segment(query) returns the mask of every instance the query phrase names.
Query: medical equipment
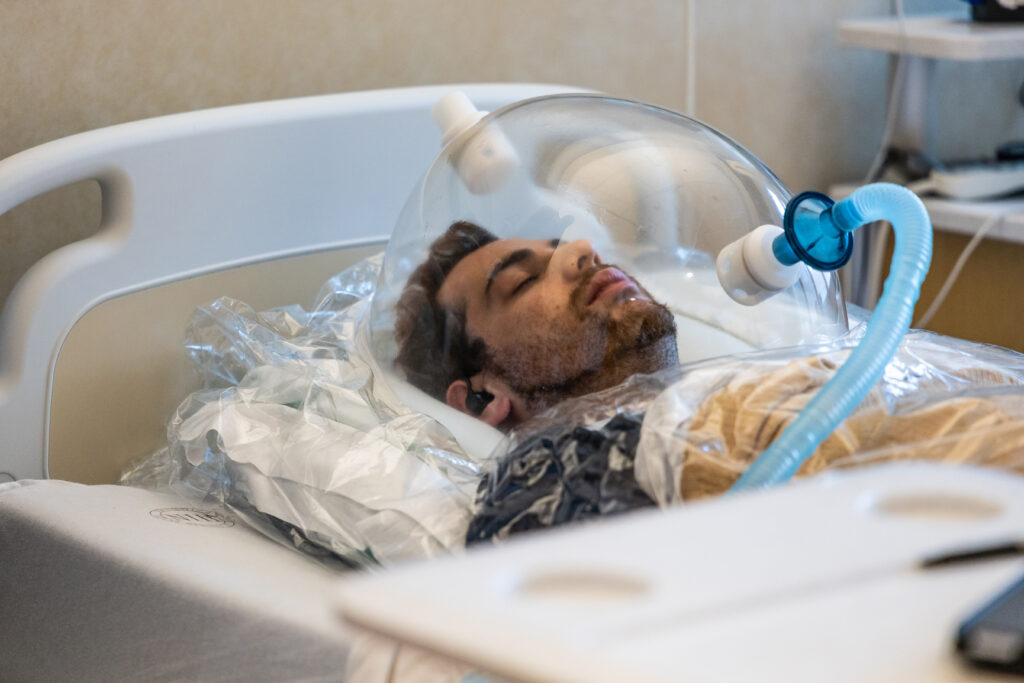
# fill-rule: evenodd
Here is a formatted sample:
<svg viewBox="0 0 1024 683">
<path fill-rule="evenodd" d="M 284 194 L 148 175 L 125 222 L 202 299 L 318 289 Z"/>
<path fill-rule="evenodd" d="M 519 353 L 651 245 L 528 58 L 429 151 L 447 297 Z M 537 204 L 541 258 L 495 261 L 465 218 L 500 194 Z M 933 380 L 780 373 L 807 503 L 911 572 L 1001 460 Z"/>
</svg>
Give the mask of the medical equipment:
<svg viewBox="0 0 1024 683">
<path fill-rule="evenodd" d="M 991 199 L 1019 193 L 1024 189 L 1024 159 L 988 159 L 940 164 L 932 168 L 927 178 L 911 183 L 910 188 L 919 193 L 934 193 L 944 197 L 963 200 Z"/>
<path fill-rule="evenodd" d="M 885 219 L 890 221 L 897 236 L 890 276 L 861 343 L 835 375 L 803 410 L 800 416 L 751 466 L 736 485 L 737 490 L 787 481 L 817 447 L 861 401 L 882 374 L 910 326 L 912 313 L 931 259 L 931 224 L 924 206 L 912 192 L 896 185 L 876 184 L 861 188 L 837 204 L 826 197 L 806 193 L 795 198 L 786 209 L 785 234 L 774 237 L 770 243 L 761 240 L 756 244 L 764 249 L 759 264 L 774 259 L 784 268 L 801 261 L 820 269 L 835 270 L 848 261 L 852 245 L 847 238 L 849 233 L 868 222 Z"/>
<path fill-rule="evenodd" d="M 829 276 L 819 275 L 845 265 L 852 251 L 852 231 L 869 221 L 890 218 L 900 233 L 891 288 L 886 291 L 864 339 L 864 346 L 795 423 L 737 485 L 741 487 L 784 481 L 858 403 L 877 380 L 907 328 L 930 257 L 930 222 L 918 198 L 904 189 L 887 184 L 863 188 L 834 207 L 829 198 L 808 192 L 789 201 L 783 216 L 778 215 L 788 193 L 771 173 L 745 150 L 697 121 L 638 103 L 591 96 L 561 96 L 520 103 L 486 117 L 456 92 L 434 108 L 446 146 L 412 195 L 390 240 L 374 302 L 375 328 L 386 330 L 374 340 L 383 366 L 392 365 L 396 356 L 390 318 L 415 266 L 425 261 L 429 245 L 457 221 L 473 221 L 503 238 L 554 238 L 566 243 L 582 236 L 594 243 L 600 258 L 641 275 L 641 282 L 674 277 L 666 302 L 679 318 L 689 315 L 707 321 L 710 316 L 692 315 L 694 300 L 731 310 L 730 332 L 737 326 L 775 333 L 758 340 L 761 348 L 835 339 L 845 331 L 845 307 L 830 294 Z M 785 292 L 788 306 L 761 305 L 740 311 L 715 288 L 700 287 L 716 279 L 735 302 L 747 305 L 764 302 L 777 292 Z M 787 466 L 773 465 L 780 456 L 789 461 Z M 685 346 L 688 334 L 678 335 Z"/>
<path fill-rule="evenodd" d="M 423 176 L 404 207 L 388 245 L 373 305 L 374 347 L 382 367 L 390 367 L 397 355 L 393 331 L 396 305 L 414 269 L 425 260 L 429 245 L 457 221 L 471 221 L 501 238 L 589 240 L 603 261 L 618 265 L 673 311 L 679 331 L 681 361 L 694 361 L 743 348 L 764 348 L 835 339 L 848 331 L 848 321 L 835 276 L 797 266 L 792 271 L 793 285 L 762 307 L 748 308 L 733 301 L 719 288 L 713 260 L 721 249 L 760 224 L 780 224 L 789 194 L 776 177 L 746 150 L 704 124 L 661 108 L 600 96 L 583 94 L 525 100 L 482 117 L 458 94 L 441 102 L 435 112 L 448 144 Z"/>
</svg>

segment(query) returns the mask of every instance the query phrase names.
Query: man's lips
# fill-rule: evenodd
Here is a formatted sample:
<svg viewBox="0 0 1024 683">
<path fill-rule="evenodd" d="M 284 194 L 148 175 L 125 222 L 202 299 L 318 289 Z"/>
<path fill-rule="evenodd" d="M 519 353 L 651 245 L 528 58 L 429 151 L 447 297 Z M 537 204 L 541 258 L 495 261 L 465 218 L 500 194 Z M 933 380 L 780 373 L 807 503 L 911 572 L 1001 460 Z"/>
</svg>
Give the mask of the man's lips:
<svg viewBox="0 0 1024 683">
<path fill-rule="evenodd" d="M 586 305 L 589 306 L 602 297 L 614 294 L 631 287 L 635 289 L 632 280 L 621 271 L 613 267 L 608 267 L 597 272 L 591 279 L 587 289 L 586 300 Z"/>
</svg>

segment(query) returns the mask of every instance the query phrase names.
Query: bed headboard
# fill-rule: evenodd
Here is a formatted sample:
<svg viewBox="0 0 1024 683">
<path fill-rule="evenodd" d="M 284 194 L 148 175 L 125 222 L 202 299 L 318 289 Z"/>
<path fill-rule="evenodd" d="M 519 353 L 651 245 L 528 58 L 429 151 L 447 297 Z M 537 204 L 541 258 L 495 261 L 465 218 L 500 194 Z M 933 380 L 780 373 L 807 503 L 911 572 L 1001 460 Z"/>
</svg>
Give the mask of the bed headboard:
<svg viewBox="0 0 1024 683">
<path fill-rule="evenodd" d="M 362 92 L 259 103 L 180 114 L 114 126 L 47 143 L 0 161 L 0 214 L 47 191 L 82 180 L 99 180 L 103 204 L 102 225 L 94 236 L 58 250 L 38 262 L 20 280 L 0 316 L 0 479 L 55 477 L 91 483 L 110 482 L 129 460 L 145 455 L 162 441 L 165 418 L 192 386 L 181 341 L 188 316 L 195 305 L 229 294 L 260 308 L 291 303 L 309 304 L 321 282 L 353 261 L 382 246 L 409 191 L 439 150 L 439 137 L 428 112 L 433 103 L 452 88 L 464 89 L 481 109 L 492 109 L 523 98 L 577 89 L 550 85 L 494 84 L 425 87 Z"/>
</svg>

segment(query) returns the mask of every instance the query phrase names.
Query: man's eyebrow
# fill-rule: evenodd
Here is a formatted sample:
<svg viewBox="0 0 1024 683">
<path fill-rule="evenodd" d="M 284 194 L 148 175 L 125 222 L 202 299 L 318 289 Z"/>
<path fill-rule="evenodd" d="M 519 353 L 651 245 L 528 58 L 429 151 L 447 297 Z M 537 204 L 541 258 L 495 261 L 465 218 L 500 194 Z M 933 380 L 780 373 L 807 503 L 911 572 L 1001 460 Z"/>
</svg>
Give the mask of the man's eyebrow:
<svg viewBox="0 0 1024 683">
<path fill-rule="evenodd" d="M 514 265 L 531 257 L 536 253 L 531 249 L 519 249 L 508 254 L 493 267 L 488 277 L 484 292 L 485 297 L 489 296 L 489 292 L 494 281 L 502 271 Z"/>
</svg>

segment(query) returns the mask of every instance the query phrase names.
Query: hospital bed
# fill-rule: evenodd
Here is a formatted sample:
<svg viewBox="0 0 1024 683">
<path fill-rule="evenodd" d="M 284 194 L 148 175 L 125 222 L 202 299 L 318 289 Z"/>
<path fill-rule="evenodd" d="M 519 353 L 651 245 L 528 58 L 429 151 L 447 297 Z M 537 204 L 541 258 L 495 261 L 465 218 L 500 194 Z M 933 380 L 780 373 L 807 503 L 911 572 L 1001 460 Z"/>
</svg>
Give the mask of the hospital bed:
<svg viewBox="0 0 1024 683">
<path fill-rule="evenodd" d="M 30 270 L 19 284 L 0 319 L 0 477 L 13 481 L 0 491 L 0 677 L 4 680 L 339 680 L 354 633 L 337 618 L 336 573 L 262 537 L 218 508 L 171 494 L 111 485 L 123 468 L 163 444 L 166 418 L 197 382 L 180 342 L 192 309 L 217 297 L 233 295 L 259 309 L 308 301 L 329 276 L 382 248 L 408 193 L 439 147 L 427 110 L 450 86 L 347 94 L 231 107 L 126 124 L 50 143 L 0 162 L 0 213 L 65 183 L 96 179 L 103 190 L 103 222 L 97 235 L 50 255 Z M 651 680 L 665 678 L 671 664 L 645 654 L 645 645 L 596 653 L 592 645 L 622 627 L 603 622 L 589 644 L 572 635 L 581 617 L 559 605 L 511 601 L 506 579 L 544 559 L 574 571 L 573 557 L 624 566 L 605 552 L 629 538 L 663 538 L 668 534 L 710 544 L 707 534 L 743 526 L 785 495 L 795 516 L 804 500 L 834 497 L 827 481 L 748 500 L 744 509 L 724 501 L 667 515 L 639 515 L 604 528 L 565 531 L 504 549 L 348 584 L 339 603 L 351 620 L 365 627 L 517 677 L 571 681 L 580 670 L 604 671 L 606 679 L 653 663 L 663 667 Z M 717 637 L 739 624 L 752 644 L 772 615 L 745 622 L 726 609 L 691 661 L 690 674 L 751 673 L 738 659 L 723 669 L 707 668 L 727 654 Z M 952 584 L 964 597 L 942 603 L 943 617 L 960 609 L 1020 569 L 1012 561 L 915 593 L 918 605 Z M 805 545 L 780 543 L 775 552 L 761 555 L 776 568 L 747 598 L 787 593 L 793 586 L 785 564 L 810 552 Z M 530 96 L 568 90 L 556 85 L 461 86 L 480 107 L 489 109 Z M 711 555 L 690 573 L 720 578 L 711 588 L 711 606 L 736 598 L 734 589 L 757 571 L 723 573 L 721 564 L 738 555 Z M 903 554 L 924 553 L 977 539 L 979 528 L 954 525 L 953 532 L 934 531 Z M 659 582 L 688 561 L 684 554 L 660 553 L 654 541 L 634 561 L 663 562 Z M 876 548 L 861 568 L 869 573 L 913 532 L 904 527 Z M 984 531 L 1004 533 L 1020 518 L 1019 505 L 1008 503 L 990 516 Z M 537 656 L 537 640 L 517 640 L 536 618 L 549 621 L 552 647 Z M 1007 502 L 1020 492 L 1020 483 L 1000 481 L 991 486 Z M 596 573 L 597 591 L 636 588 Z M 809 631 L 833 614 L 813 602 L 810 609 Z M 900 586 L 872 585 L 874 605 Z M 843 495 L 859 500 L 860 480 L 846 481 Z M 953 481 L 936 474 L 934 490 L 949 493 Z M 891 487 L 913 475 L 874 476 Z M 975 491 L 998 477 L 970 480 Z M 844 581 L 822 561 L 829 582 Z M 638 617 L 625 608 L 625 625 Z M 691 601 L 678 609 L 703 608 Z M 857 554 L 856 544 L 838 550 Z"/>
<path fill-rule="evenodd" d="M 122 469 L 164 442 L 167 416 L 198 382 L 181 344 L 190 312 L 198 305 L 229 294 L 262 309 L 310 301 L 324 280 L 365 256 L 380 251 L 411 188 L 440 147 L 428 110 L 449 88 L 424 87 L 325 96 L 236 106 L 140 121 L 80 134 L 27 150 L 0 162 L 0 214 L 45 192 L 79 181 L 98 181 L 102 194 L 102 222 L 96 235 L 54 252 L 32 267 L 19 282 L 0 318 L 0 482 L 16 480 L 0 496 L 0 680 L 338 680 L 346 662 L 346 639 L 326 598 L 332 572 L 272 543 L 213 509 L 172 495 L 113 485 Z M 464 87 L 481 108 L 495 108 L 526 97 L 566 91 L 565 87 L 509 84 Z"/>
</svg>

